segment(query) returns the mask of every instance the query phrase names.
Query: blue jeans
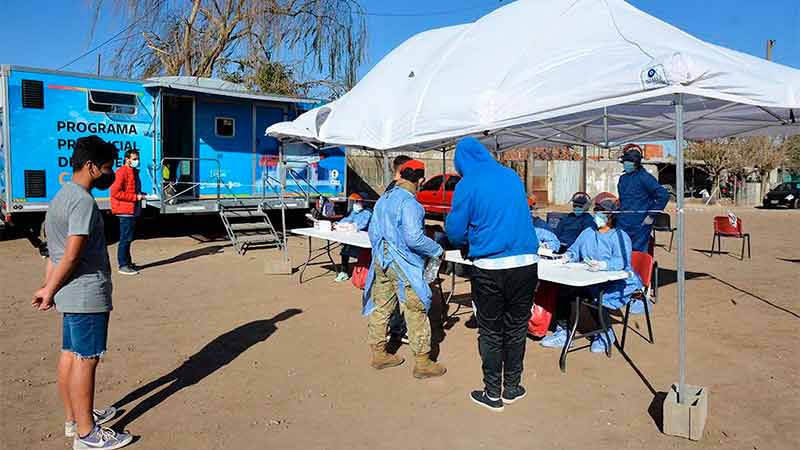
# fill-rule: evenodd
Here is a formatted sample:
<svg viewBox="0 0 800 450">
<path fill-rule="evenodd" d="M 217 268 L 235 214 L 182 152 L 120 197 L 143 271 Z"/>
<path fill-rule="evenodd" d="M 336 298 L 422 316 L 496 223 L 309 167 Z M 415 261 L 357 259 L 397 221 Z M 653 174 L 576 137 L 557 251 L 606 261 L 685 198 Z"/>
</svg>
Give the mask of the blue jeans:
<svg viewBox="0 0 800 450">
<path fill-rule="evenodd" d="M 106 352 L 107 346 L 107 333 L 110 314 L 108 311 L 103 313 L 64 313 L 62 327 L 62 350 L 71 352 L 81 358 L 97 358 L 102 356 Z"/>
<path fill-rule="evenodd" d="M 136 221 L 136 217 L 125 217 L 119 216 L 120 229 L 120 233 L 118 249 L 118 260 L 119 268 L 130 267 L 132 260 L 130 251 L 130 247 L 134 237 Z"/>
</svg>

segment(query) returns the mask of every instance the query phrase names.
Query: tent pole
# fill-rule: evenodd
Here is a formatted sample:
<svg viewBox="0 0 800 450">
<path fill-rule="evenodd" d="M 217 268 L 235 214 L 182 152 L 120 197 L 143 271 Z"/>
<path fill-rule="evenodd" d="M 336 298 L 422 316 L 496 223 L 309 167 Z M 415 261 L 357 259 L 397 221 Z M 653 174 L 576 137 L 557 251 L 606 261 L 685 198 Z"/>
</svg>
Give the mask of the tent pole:
<svg viewBox="0 0 800 450">
<path fill-rule="evenodd" d="M 285 155 L 283 151 L 283 144 L 279 142 L 278 148 L 279 152 L 280 172 L 281 189 L 280 192 L 281 212 L 282 234 L 282 244 L 284 261 L 288 261 L 287 233 L 286 232 L 286 214 L 285 193 L 286 189 L 285 162 Z"/>
<path fill-rule="evenodd" d="M 383 186 L 387 186 L 391 177 L 390 169 L 389 160 L 388 154 L 384 151 L 382 151 L 383 165 Z"/>
<path fill-rule="evenodd" d="M 677 194 L 677 278 L 678 300 L 679 340 L 679 385 L 678 400 L 681 405 L 686 403 L 686 384 L 685 380 L 686 370 L 686 329 L 685 306 L 685 231 L 684 208 L 684 154 L 683 150 L 684 126 L 684 115 L 683 94 L 676 94 L 675 103 L 675 116 L 676 126 L 675 143 L 677 159 L 676 190 Z"/>
<path fill-rule="evenodd" d="M 446 201 L 446 175 L 445 177 L 446 169 L 446 157 L 447 147 L 442 147 L 442 172 L 443 188 L 442 192 L 444 196 L 442 199 L 443 202 Z M 449 211 L 445 208 L 444 213 L 444 217 L 446 221 L 446 219 Z"/>
<path fill-rule="evenodd" d="M 582 149 L 582 178 L 581 191 L 587 192 L 587 146 L 583 144 Z"/>
<path fill-rule="evenodd" d="M 582 148 L 582 178 L 581 191 L 587 192 L 587 145 L 583 143 Z M 586 132 L 586 125 L 581 128 L 581 140 L 585 142 L 587 133 Z"/>
<path fill-rule="evenodd" d="M 610 149 L 609 148 L 609 142 L 608 119 L 608 114 L 607 107 L 603 107 L 603 138 L 605 145 L 606 150 Z"/>
</svg>

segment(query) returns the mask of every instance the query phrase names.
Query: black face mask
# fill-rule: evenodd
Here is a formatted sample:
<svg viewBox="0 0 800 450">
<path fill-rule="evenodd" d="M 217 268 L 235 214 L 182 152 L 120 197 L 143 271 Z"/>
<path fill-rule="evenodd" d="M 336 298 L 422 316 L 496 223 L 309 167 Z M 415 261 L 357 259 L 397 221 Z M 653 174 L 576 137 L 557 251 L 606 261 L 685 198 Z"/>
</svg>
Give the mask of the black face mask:
<svg viewBox="0 0 800 450">
<path fill-rule="evenodd" d="M 109 173 L 101 172 L 101 176 L 97 179 L 94 180 L 93 187 L 99 190 L 104 190 L 109 189 L 115 180 L 115 173 L 113 172 Z"/>
</svg>

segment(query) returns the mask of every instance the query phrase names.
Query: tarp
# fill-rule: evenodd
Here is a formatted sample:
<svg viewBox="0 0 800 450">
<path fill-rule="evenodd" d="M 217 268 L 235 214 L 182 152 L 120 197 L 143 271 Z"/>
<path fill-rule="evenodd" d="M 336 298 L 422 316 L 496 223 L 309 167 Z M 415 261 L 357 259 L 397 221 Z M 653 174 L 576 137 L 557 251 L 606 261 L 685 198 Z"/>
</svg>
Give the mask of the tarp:
<svg viewBox="0 0 800 450">
<path fill-rule="evenodd" d="M 684 93 L 686 139 L 702 139 L 748 134 L 783 135 L 800 134 L 800 71 L 705 42 L 618 0 L 521 0 L 500 8 L 473 23 L 423 32 L 409 39 L 381 60 L 352 90 L 334 102 L 301 115 L 296 121 L 274 124 L 267 131 L 271 136 L 306 140 L 331 145 L 355 146 L 378 150 L 436 148 L 464 135 L 478 135 L 498 150 L 520 145 L 545 143 L 609 145 L 630 141 L 674 138 L 674 93 Z"/>
</svg>

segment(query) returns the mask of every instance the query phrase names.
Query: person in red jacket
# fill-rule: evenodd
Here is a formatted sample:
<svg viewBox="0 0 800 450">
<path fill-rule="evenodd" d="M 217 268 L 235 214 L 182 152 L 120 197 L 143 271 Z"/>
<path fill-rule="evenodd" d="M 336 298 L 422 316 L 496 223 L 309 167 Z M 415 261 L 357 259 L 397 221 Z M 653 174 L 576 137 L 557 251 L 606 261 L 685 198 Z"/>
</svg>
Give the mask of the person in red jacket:
<svg viewBox="0 0 800 450">
<path fill-rule="evenodd" d="M 118 249 L 118 255 L 119 273 L 125 275 L 139 275 L 138 269 L 132 261 L 130 249 L 134 236 L 136 221 L 141 212 L 141 202 L 144 197 L 141 193 L 141 184 L 139 176 L 139 170 L 140 158 L 137 150 L 129 150 L 125 152 L 124 163 L 116 172 L 115 180 L 110 189 L 112 213 L 118 217 L 120 225 L 120 235 Z"/>
</svg>

